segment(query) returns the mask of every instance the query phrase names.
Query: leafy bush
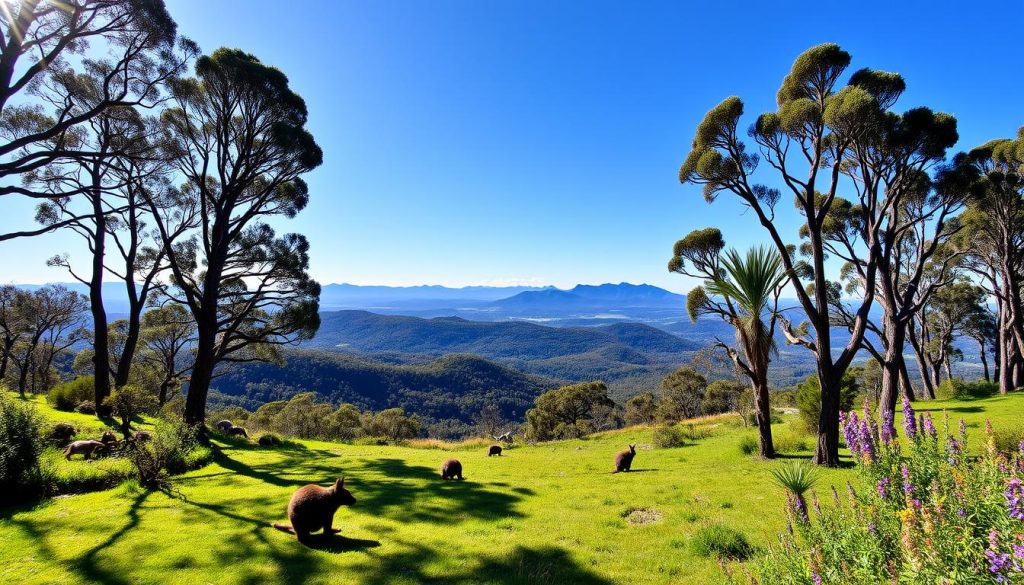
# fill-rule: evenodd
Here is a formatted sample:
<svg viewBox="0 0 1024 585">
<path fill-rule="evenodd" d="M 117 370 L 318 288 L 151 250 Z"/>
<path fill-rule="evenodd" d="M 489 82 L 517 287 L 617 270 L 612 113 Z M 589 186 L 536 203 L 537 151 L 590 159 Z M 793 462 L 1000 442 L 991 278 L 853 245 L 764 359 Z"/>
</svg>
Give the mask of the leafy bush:
<svg viewBox="0 0 1024 585">
<path fill-rule="evenodd" d="M 751 455 L 759 450 L 759 441 L 757 437 L 752 435 L 745 435 L 739 440 L 738 448 L 743 455 Z"/>
<path fill-rule="evenodd" d="M 796 529 L 784 536 L 781 545 L 771 548 L 754 566 L 754 579 L 765 585 L 777 583 L 871 584 L 880 583 L 1019 583 L 1024 581 L 1024 551 L 1021 547 L 1024 507 L 1024 456 L 1018 449 L 1008 456 L 999 452 L 991 426 L 986 424 L 986 437 L 980 458 L 968 455 L 967 425 L 961 420 L 958 432 L 949 432 L 947 419 L 939 432 L 929 414 L 916 418 L 911 404 L 903 402 L 903 429 L 905 444 L 895 439 L 894 420 L 876 421 L 866 406 L 862 417 L 855 412 L 843 413 L 842 430 L 862 480 L 848 484 L 846 498 L 833 491 L 830 507 L 814 499 L 813 515 L 790 515 Z"/>
<path fill-rule="evenodd" d="M 684 431 L 676 425 L 665 425 L 654 429 L 652 439 L 655 448 L 672 448 L 681 447 L 685 445 Z"/>
<path fill-rule="evenodd" d="M 0 493 L 30 495 L 39 491 L 40 485 L 39 461 L 43 448 L 43 419 L 32 405 L 11 397 L 5 389 L 0 388 Z"/>
<path fill-rule="evenodd" d="M 126 385 L 119 388 L 114 389 L 104 402 L 114 415 L 120 418 L 122 430 L 127 438 L 131 421 L 138 416 L 152 412 L 157 406 L 157 399 L 153 394 L 135 385 Z"/>
<path fill-rule="evenodd" d="M 142 487 L 151 488 L 159 487 L 166 484 L 168 475 L 181 473 L 201 466 L 212 459 L 212 452 L 209 448 L 200 446 L 196 440 L 197 433 L 196 429 L 178 420 L 158 420 L 151 440 L 146 442 L 132 441 L 128 450 L 129 457 L 136 470 L 139 483 Z"/>
<path fill-rule="evenodd" d="M 821 391 L 818 375 L 811 375 L 798 385 L 796 393 L 796 403 L 804 426 L 811 434 L 817 434 L 819 421 L 821 413 Z M 842 412 L 853 408 L 859 388 L 856 379 L 848 372 L 843 375 L 840 384 L 840 392 L 839 407 Z"/>
<path fill-rule="evenodd" d="M 704 558 L 713 557 L 734 560 L 744 560 L 753 554 L 753 548 L 743 533 L 721 524 L 716 523 L 702 527 L 695 533 L 691 542 L 691 548 L 696 555 Z"/>
<path fill-rule="evenodd" d="M 82 376 L 68 382 L 53 387 L 47 395 L 47 401 L 55 409 L 68 412 L 72 411 L 79 407 L 83 402 L 90 401 L 95 397 L 94 382 L 94 376 Z"/>
<path fill-rule="evenodd" d="M 996 450 L 1005 455 L 1010 456 L 1019 450 L 1024 443 L 1024 428 L 1017 427 L 1013 428 L 999 429 L 992 433 L 992 437 Z"/>
<path fill-rule="evenodd" d="M 278 446 L 282 444 L 282 439 L 278 436 L 274 434 L 270 433 L 260 435 L 257 442 L 260 446 L 267 447 Z"/>
<path fill-rule="evenodd" d="M 91 400 L 85 400 L 78 404 L 75 408 L 75 412 L 82 414 L 92 415 L 96 414 L 96 407 L 95 403 Z"/>
<path fill-rule="evenodd" d="M 980 380 L 972 382 L 968 382 L 955 378 L 948 378 L 940 384 L 936 390 L 936 398 L 944 400 L 954 399 L 961 400 L 989 397 L 998 394 L 999 389 L 997 383 Z"/>
</svg>

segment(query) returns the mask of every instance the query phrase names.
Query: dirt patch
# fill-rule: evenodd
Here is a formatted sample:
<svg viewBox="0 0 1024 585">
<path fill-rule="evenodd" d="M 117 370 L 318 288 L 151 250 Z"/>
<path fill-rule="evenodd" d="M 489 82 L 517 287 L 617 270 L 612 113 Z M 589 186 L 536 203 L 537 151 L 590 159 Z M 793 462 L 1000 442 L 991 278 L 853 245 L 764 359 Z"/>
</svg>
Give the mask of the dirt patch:
<svg viewBox="0 0 1024 585">
<path fill-rule="evenodd" d="M 653 508 L 631 508 L 626 510 L 623 516 L 630 525 L 649 525 L 658 522 L 662 519 L 662 514 Z"/>
</svg>

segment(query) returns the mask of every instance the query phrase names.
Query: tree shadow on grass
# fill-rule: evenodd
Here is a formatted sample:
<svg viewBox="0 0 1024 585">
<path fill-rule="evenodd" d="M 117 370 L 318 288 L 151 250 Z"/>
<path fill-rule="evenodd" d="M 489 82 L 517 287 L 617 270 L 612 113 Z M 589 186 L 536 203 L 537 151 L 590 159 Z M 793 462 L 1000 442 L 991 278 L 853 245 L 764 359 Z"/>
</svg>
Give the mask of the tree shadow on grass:
<svg viewBox="0 0 1024 585">
<path fill-rule="evenodd" d="M 438 472 L 429 467 L 409 465 L 404 460 L 389 458 L 363 461 L 364 470 L 378 472 L 386 478 L 379 481 L 363 481 L 357 478 L 352 487 L 359 509 L 366 509 L 370 515 L 411 521 L 447 524 L 465 517 L 476 519 L 491 520 L 524 516 L 514 508 L 522 498 L 522 494 L 493 490 L 487 485 L 474 482 L 469 475 L 464 481 L 445 481 L 440 479 Z"/>
<path fill-rule="evenodd" d="M 390 585 L 397 580 L 404 582 L 455 585 L 475 585 L 483 583 L 507 585 L 612 585 L 613 582 L 583 567 L 564 549 L 552 546 L 530 547 L 518 546 L 506 553 L 484 556 L 469 562 L 460 563 L 457 568 L 441 575 L 426 572 L 423 567 L 436 566 L 449 551 L 440 552 L 418 544 L 399 543 L 408 548 L 403 552 L 379 558 L 380 567 L 367 567 L 359 573 L 363 578 L 357 581 L 360 585 Z"/>
<path fill-rule="evenodd" d="M 978 406 L 941 407 L 927 408 L 929 407 L 920 407 L 915 404 L 915 409 L 917 413 L 928 412 L 940 412 L 959 413 L 963 414 L 968 413 L 980 413 L 985 411 L 984 407 Z"/>
</svg>

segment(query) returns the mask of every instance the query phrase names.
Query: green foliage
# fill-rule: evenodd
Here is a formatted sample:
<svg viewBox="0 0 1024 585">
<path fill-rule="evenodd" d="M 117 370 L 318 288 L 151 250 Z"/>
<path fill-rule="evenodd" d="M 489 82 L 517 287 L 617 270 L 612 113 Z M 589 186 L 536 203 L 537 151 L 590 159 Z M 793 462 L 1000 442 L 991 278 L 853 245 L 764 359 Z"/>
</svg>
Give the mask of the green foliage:
<svg viewBox="0 0 1024 585">
<path fill-rule="evenodd" d="M 106 406 L 110 408 L 111 412 L 121 420 L 122 431 L 127 435 L 129 431 L 131 421 L 142 414 L 149 414 L 157 409 L 157 398 L 147 391 L 137 386 L 129 384 L 113 390 L 105 401 Z"/>
<path fill-rule="evenodd" d="M 265 433 L 260 435 L 257 441 L 258 444 L 263 447 L 272 447 L 281 445 L 283 441 L 280 437 L 274 434 L 270 433 Z"/>
<path fill-rule="evenodd" d="M 999 393 L 998 383 L 980 380 L 969 382 L 956 378 L 950 379 L 946 378 L 936 389 L 936 395 L 937 399 L 946 400 L 952 399 L 961 400 L 990 397 Z"/>
<path fill-rule="evenodd" d="M 133 441 L 128 445 L 128 456 L 135 468 L 139 484 L 146 488 L 156 488 L 167 485 L 169 475 L 179 474 L 206 464 L 212 459 L 212 451 L 208 448 L 199 445 L 197 441 L 197 429 L 179 420 L 161 420 L 157 422 L 151 440 L 143 442 Z"/>
<path fill-rule="evenodd" d="M 851 55 L 833 43 L 826 43 L 810 48 L 797 57 L 777 94 L 777 102 L 780 107 L 792 101 L 802 99 L 818 100 L 824 98 L 851 62 Z"/>
<path fill-rule="evenodd" d="M 817 434 L 821 411 L 821 390 L 817 375 L 811 375 L 796 388 L 796 403 L 802 421 L 808 431 Z M 852 409 L 859 390 L 859 384 L 850 371 L 846 371 L 840 381 L 839 396 L 839 407 L 842 412 Z"/>
<path fill-rule="evenodd" d="M 655 428 L 652 434 L 652 442 L 655 448 L 661 449 L 668 448 L 675 448 L 685 446 L 686 432 L 678 425 L 665 425 Z"/>
<path fill-rule="evenodd" d="M 736 560 L 741 561 L 746 559 L 753 554 L 753 548 L 746 537 L 742 532 L 719 523 L 714 523 L 702 527 L 695 533 L 691 542 L 691 548 L 696 555 L 706 558 L 716 557 L 720 559 Z"/>
<path fill-rule="evenodd" d="M 27 496 L 34 495 L 40 487 L 39 460 L 44 447 L 43 420 L 33 405 L 15 398 L 4 388 L 0 387 L 0 493 L 16 496 L 21 495 Z"/>
<path fill-rule="evenodd" d="M 707 385 L 707 380 L 691 367 L 683 367 L 665 377 L 661 383 L 661 394 L 656 413 L 657 421 L 662 422 L 676 422 L 701 415 L 701 407 Z"/>
<path fill-rule="evenodd" d="M 774 468 L 769 471 L 773 479 L 774 483 L 794 496 L 801 497 L 812 488 L 818 480 L 818 475 L 816 471 L 807 464 L 800 462 L 795 462 L 791 465 L 785 465 Z"/>
<path fill-rule="evenodd" d="M 749 388 L 733 380 L 716 380 L 707 386 L 704 397 L 701 403 L 701 409 L 704 415 L 708 415 L 738 411 L 740 397 Z"/>
<path fill-rule="evenodd" d="M 786 432 L 773 435 L 773 444 L 777 453 L 794 453 L 808 450 L 810 446 L 808 440 L 804 437 L 798 436 L 792 432 Z"/>
<path fill-rule="evenodd" d="M 540 441 L 581 437 L 601 429 L 608 423 L 609 414 L 614 411 L 615 404 L 608 396 L 607 388 L 603 382 L 597 381 L 569 385 L 544 393 L 536 399 L 534 407 L 526 413 L 526 433 L 531 440 Z"/>
<path fill-rule="evenodd" d="M 816 515 L 805 514 L 788 536 L 784 533 L 781 544 L 770 549 L 754 566 L 755 580 L 766 585 L 797 583 L 836 585 L 939 583 L 955 578 L 958 583 L 1018 583 L 1022 572 L 1014 554 L 1019 552 L 1021 520 L 1023 513 L 1020 452 L 1015 446 L 1010 455 L 1000 454 L 991 435 L 984 442 L 980 457 L 967 453 L 966 421 L 951 430 L 955 435 L 940 432 L 928 413 L 922 417 L 917 428 L 907 426 L 903 441 L 892 439 L 869 412 L 858 422 L 856 413 L 846 413 L 845 432 L 856 462 L 858 478 L 848 484 L 846 498 L 835 494 L 829 507 L 816 501 Z"/>
<path fill-rule="evenodd" d="M 92 401 L 95 396 L 95 383 L 92 375 L 78 377 L 68 382 L 53 387 L 47 394 L 47 399 L 50 405 L 56 409 L 69 412 L 74 411 L 82 402 Z"/>
<path fill-rule="evenodd" d="M 363 424 L 366 434 L 379 437 L 384 437 L 392 443 L 396 443 L 419 436 L 421 426 L 416 416 L 408 416 L 402 408 L 391 408 L 379 412 L 374 415 L 363 415 L 368 418 Z"/>
<path fill-rule="evenodd" d="M 759 447 L 759 441 L 757 436 L 747 434 L 741 437 L 738 446 L 739 451 L 744 455 L 750 455 L 757 451 Z"/>
<path fill-rule="evenodd" d="M 657 405 L 657 400 L 652 392 L 643 392 L 632 397 L 626 402 L 624 418 L 626 423 L 630 425 L 650 424 L 654 423 Z"/>
</svg>

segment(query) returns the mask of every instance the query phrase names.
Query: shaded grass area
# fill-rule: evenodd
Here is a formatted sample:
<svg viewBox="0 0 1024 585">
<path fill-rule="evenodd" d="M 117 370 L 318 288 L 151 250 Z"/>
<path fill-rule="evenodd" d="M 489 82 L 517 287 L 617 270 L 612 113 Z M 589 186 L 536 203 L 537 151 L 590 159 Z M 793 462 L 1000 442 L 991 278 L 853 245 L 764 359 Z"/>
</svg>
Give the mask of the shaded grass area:
<svg viewBox="0 0 1024 585">
<path fill-rule="evenodd" d="M 310 441 L 273 449 L 255 447 L 242 441 L 219 442 L 221 449 L 211 465 L 176 478 L 172 491 L 145 492 L 128 483 L 114 490 L 61 498 L 0 512 L 0 583 L 217 583 L 221 585 L 261 583 L 350 583 L 358 585 L 438 583 L 562 584 L 651 583 L 716 583 L 724 581 L 715 557 L 705 557 L 693 537 L 710 526 L 725 526 L 742 534 L 756 551 L 769 545 L 784 527 L 783 496 L 767 477 L 773 464 L 741 454 L 739 441 L 751 431 L 724 420 L 710 422 L 683 447 L 653 450 L 651 428 L 624 429 L 581 440 L 517 447 L 498 457 L 487 457 L 486 447 L 455 449 L 341 445 Z M 305 546 L 270 525 L 285 520 L 285 506 L 293 490 L 308 483 L 327 485 L 343 474 L 357 505 L 339 510 L 334 521 L 343 533 Z M 1024 423 L 1024 397 L 1016 395 L 967 402 L 919 403 L 917 409 L 946 408 L 954 426 L 960 415 L 973 427 L 990 417 L 997 428 Z M 611 474 L 613 454 L 629 442 L 639 445 L 634 473 Z M 464 464 L 466 481 L 441 482 L 439 464 L 454 453 Z M 824 470 L 819 491 L 854 477 L 849 470 Z M 809 458 L 808 445 L 795 442 L 787 457 Z M 790 416 L 775 429 L 792 434 Z M 978 411 L 953 411 L 965 407 L 981 407 Z"/>
</svg>

